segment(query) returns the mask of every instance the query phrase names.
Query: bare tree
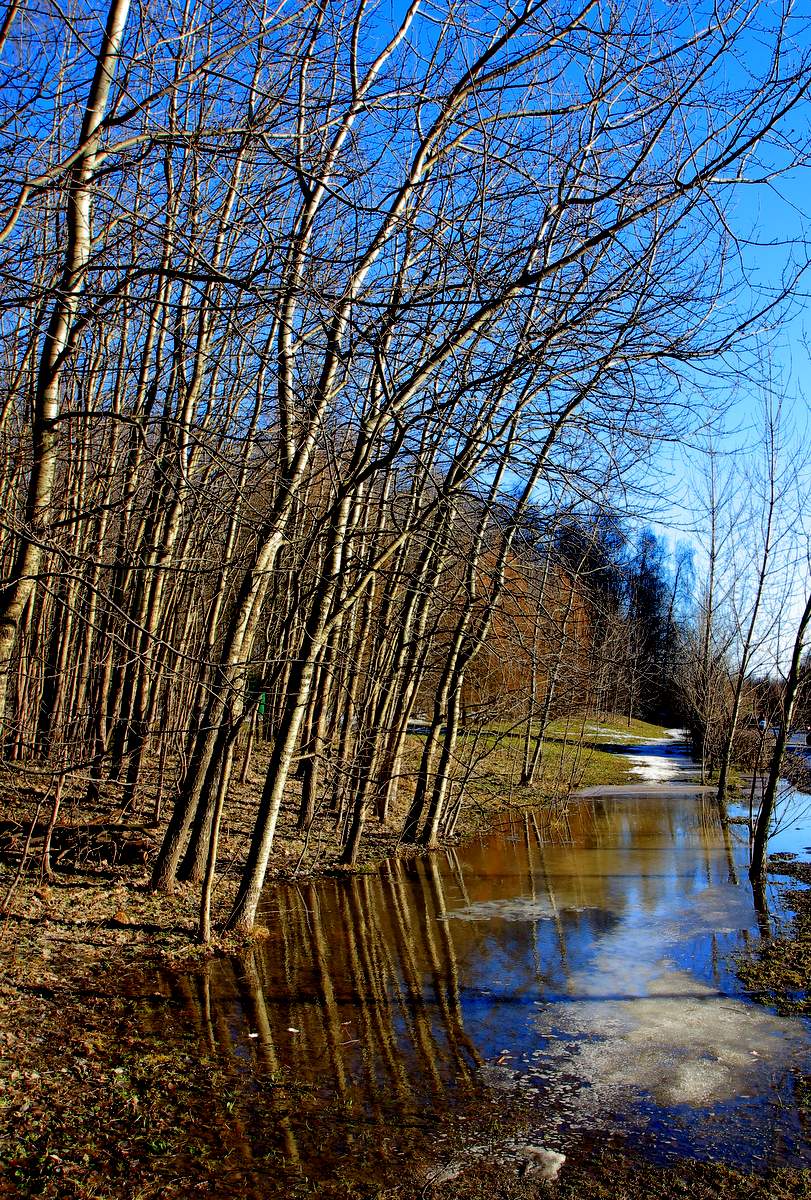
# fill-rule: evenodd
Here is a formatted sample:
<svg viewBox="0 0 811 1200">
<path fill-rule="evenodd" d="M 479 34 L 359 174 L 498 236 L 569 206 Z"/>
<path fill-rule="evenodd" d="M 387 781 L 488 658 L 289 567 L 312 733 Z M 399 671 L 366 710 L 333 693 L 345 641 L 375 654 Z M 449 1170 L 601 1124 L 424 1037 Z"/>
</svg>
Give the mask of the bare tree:
<svg viewBox="0 0 811 1200">
<path fill-rule="evenodd" d="M 749 875 L 754 884 L 762 883 L 765 876 L 767 847 L 786 747 L 791 733 L 797 707 L 802 679 L 801 669 L 811 621 L 811 593 L 806 598 L 797 626 L 792 648 L 791 657 L 783 689 L 781 719 L 777 729 L 765 788 L 761 799 L 753 837 Z"/>
<path fill-rule="evenodd" d="M 621 483 L 657 437 L 673 436 L 691 420 L 678 388 L 693 361 L 708 369 L 791 288 L 790 276 L 763 302 L 744 295 L 727 204 L 738 181 L 776 179 L 774 146 L 809 88 L 808 51 L 787 13 L 754 12 L 726 0 L 686 28 L 680 12 L 662 7 L 605 8 L 586 0 L 563 12 L 532 1 L 517 8 L 470 3 L 429 12 L 417 0 L 389 19 L 363 1 L 222 8 L 203 0 L 191 9 L 112 6 L 100 40 L 93 15 L 10 11 L 0 37 L 20 67 L 25 92 L 17 110 L 2 96 L 15 170 L 0 182 L 1 478 L 8 495 L 0 546 L 0 719 L 9 756 L 50 759 L 84 780 L 88 801 L 113 795 L 121 818 L 143 811 L 169 816 L 152 883 L 170 890 L 181 876 L 213 884 L 218 833 L 245 724 L 261 720 L 273 740 L 231 926 L 253 924 L 280 812 L 296 776 L 305 790 L 295 801 L 302 827 L 332 802 L 350 853 L 352 818 L 389 812 L 416 697 L 436 682 L 436 744 L 423 765 L 424 835 L 435 840 L 455 777 L 462 692 L 508 589 L 522 512 L 544 491 L 589 496 L 597 477 Z M 57 67 L 52 89 L 29 66 L 36 46 L 47 45 Z M 747 74 L 741 64 L 757 21 L 763 68 Z M 443 641 L 442 607 L 461 579 L 468 598 L 445 612 L 456 633 Z M 71 103 L 87 96 L 80 121 Z"/>
<path fill-rule="evenodd" d="M 755 655 L 774 629 L 775 620 L 772 608 L 783 598 L 773 595 L 773 579 L 785 562 L 781 557 L 796 525 L 796 507 L 790 495 L 797 465 L 786 458 L 785 444 L 789 436 L 782 414 L 780 401 L 767 392 L 764 401 L 764 422 L 759 444 L 762 454 L 761 470 L 748 470 L 744 476 L 747 505 L 734 523 L 737 536 L 745 535 L 738 551 L 743 561 L 734 569 L 735 579 L 743 582 L 742 588 L 733 584 L 730 600 L 736 633 L 734 684 L 729 712 L 725 716 L 725 726 L 719 767 L 717 797 L 720 804 L 724 801 L 747 678 Z"/>
<path fill-rule="evenodd" d="M 5 711 L 10 664 L 21 620 L 32 598 L 52 520 L 52 503 L 57 467 L 57 453 L 60 415 L 60 385 L 66 362 L 75 346 L 79 303 L 88 272 L 92 250 L 94 177 L 100 162 L 102 133 L 129 11 L 129 0 L 112 0 L 77 139 L 61 168 L 66 177 L 65 248 L 60 278 L 54 290 L 47 329 L 39 350 L 31 350 L 38 362 L 31 409 L 31 464 L 27 481 L 23 531 L 18 537 L 10 578 L 0 593 L 0 740 L 7 734 Z M 24 183 L 8 213 L 0 238 L 9 238 L 18 222 L 34 182 Z"/>
</svg>

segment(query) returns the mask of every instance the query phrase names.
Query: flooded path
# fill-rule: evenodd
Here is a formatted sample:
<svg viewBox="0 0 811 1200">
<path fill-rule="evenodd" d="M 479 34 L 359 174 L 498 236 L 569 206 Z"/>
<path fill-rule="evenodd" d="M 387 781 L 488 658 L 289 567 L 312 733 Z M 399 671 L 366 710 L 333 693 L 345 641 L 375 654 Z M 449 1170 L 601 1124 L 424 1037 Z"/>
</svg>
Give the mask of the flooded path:
<svg viewBox="0 0 811 1200">
<path fill-rule="evenodd" d="M 639 783 L 632 788 L 585 796 L 573 805 L 564 825 L 542 832 L 532 812 L 507 818 L 501 828 L 455 852 L 386 863 L 378 875 L 332 878 L 308 885 L 276 887 L 266 897 L 263 919 L 271 932 L 247 960 L 213 960 L 201 976 L 167 976 L 162 985 L 176 1007 L 190 1015 L 200 1035 L 260 1089 L 291 1078 L 305 1090 L 306 1104 L 281 1106 L 278 1130 L 279 1196 L 286 1173 L 312 1181 L 340 1172 L 352 1160 L 353 1179 L 370 1180 L 407 1151 L 403 1130 L 437 1128 L 445 1114 L 522 1095 L 534 1114 L 533 1144 L 564 1155 L 596 1136 L 627 1136 L 656 1162 L 687 1155 L 747 1167 L 811 1164 L 811 1145 L 797 1093 L 811 1067 L 809 1023 L 778 1017 L 748 998 L 734 972 L 733 953 L 761 934 L 746 878 L 746 847 L 741 826 L 723 826 L 711 794 L 699 791 L 676 745 L 638 748 Z M 793 841 L 811 842 L 802 826 Z"/>
</svg>

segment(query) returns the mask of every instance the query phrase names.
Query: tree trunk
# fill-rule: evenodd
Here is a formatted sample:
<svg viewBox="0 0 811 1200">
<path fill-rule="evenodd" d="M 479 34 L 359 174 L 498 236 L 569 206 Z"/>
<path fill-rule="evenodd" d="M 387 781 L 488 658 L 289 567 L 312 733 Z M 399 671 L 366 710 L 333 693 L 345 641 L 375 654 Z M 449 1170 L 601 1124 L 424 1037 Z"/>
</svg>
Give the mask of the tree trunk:
<svg viewBox="0 0 811 1200">
<path fill-rule="evenodd" d="M 93 179 L 100 149 L 101 133 L 129 10 L 129 0 L 112 0 L 84 113 L 76 160 L 71 172 L 66 217 L 66 256 L 40 357 L 33 406 L 31 469 L 28 482 L 25 517 L 28 534 L 21 537 L 9 584 L 0 592 L 0 750 L 9 730 L 7 700 L 10 663 L 16 642 L 19 624 L 34 589 L 47 542 L 59 450 L 60 380 L 73 345 L 74 325 L 92 251 Z"/>
<path fill-rule="evenodd" d="M 809 594 L 796 633 L 790 666 L 785 685 L 781 721 L 771 759 L 767 783 L 762 797 L 755 827 L 749 876 L 753 882 L 765 880 L 768 839 L 777 796 L 777 792 L 783 758 L 794 718 L 799 690 L 801 685 L 801 668 L 807 633 L 811 619 L 811 594 Z"/>
</svg>

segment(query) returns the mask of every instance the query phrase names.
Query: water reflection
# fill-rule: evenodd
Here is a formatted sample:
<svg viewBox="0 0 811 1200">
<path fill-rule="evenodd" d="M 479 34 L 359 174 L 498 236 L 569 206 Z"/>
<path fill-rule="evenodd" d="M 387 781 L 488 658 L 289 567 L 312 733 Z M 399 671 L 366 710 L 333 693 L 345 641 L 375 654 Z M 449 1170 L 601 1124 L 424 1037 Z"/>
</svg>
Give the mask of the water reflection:
<svg viewBox="0 0 811 1200">
<path fill-rule="evenodd" d="M 590 798 L 571 810 L 566 827 L 542 834 L 533 814 L 515 817 L 490 836 L 446 856 L 391 861 L 375 876 L 331 878 L 314 885 L 276 887 L 268 894 L 264 917 L 271 933 L 246 959 L 214 960 L 203 974 L 171 982 L 176 1000 L 191 1011 L 207 1046 L 267 1086 L 289 1071 L 310 1090 L 305 1116 L 279 1101 L 278 1134 L 283 1160 L 302 1169 L 347 1152 L 346 1133 L 329 1129 L 337 1113 L 353 1112 L 388 1139 L 410 1121 L 462 1104 L 484 1086 L 535 1095 L 545 1145 L 566 1151 L 575 1137 L 603 1128 L 643 1132 L 653 1155 L 675 1152 L 722 1157 L 738 1164 L 807 1162 L 810 1148 L 791 1094 L 795 1073 L 808 1065 L 807 1025 L 775 1017 L 743 997 L 728 955 L 759 930 L 745 878 L 745 848 L 738 828 L 724 825 L 713 802 L 692 794 Z"/>
</svg>

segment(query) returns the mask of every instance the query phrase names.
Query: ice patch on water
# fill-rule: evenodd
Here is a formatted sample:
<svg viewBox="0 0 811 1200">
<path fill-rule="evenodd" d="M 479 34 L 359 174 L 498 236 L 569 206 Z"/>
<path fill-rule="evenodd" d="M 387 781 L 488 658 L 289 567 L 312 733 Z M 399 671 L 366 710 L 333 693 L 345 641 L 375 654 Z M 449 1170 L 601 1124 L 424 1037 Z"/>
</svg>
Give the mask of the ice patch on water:
<svg viewBox="0 0 811 1200">
<path fill-rule="evenodd" d="M 566 1158 L 564 1154 L 533 1142 L 521 1140 L 509 1140 L 491 1146 L 473 1145 L 466 1148 L 455 1158 L 435 1168 L 428 1174 L 427 1183 L 434 1186 L 457 1179 L 464 1171 L 482 1162 L 491 1162 L 522 1176 L 532 1175 L 543 1181 L 550 1182 L 556 1179 Z"/>
<path fill-rule="evenodd" d="M 551 1042 L 546 1053 L 589 1086 L 583 1097 L 590 1108 L 628 1102 L 647 1092 L 659 1106 L 705 1108 L 767 1086 L 769 1077 L 808 1051 L 799 1026 L 716 991 L 665 960 L 655 963 L 642 963 L 630 974 L 627 960 L 605 952 L 597 957 L 590 970 L 571 979 L 571 988 L 582 992 L 579 998 L 554 1005 L 538 1020 L 539 1033 L 548 1034 L 547 1022 L 568 1033 L 568 1040 Z"/>
<path fill-rule="evenodd" d="M 698 891 L 691 895 L 686 903 L 676 906 L 658 920 L 656 928 L 656 943 L 659 947 L 697 936 L 731 932 L 748 929 L 752 923 L 752 909 L 750 897 L 739 887 L 732 885 L 716 885 Z M 516 897 L 474 902 L 456 909 L 449 909 L 438 916 L 439 920 L 458 920 L 468 922 L 485 922 L 495 920 L 511 922 L 527 922 L 556 919 L 563 913 L 604 912 L 592 905 L 579 905 L 570 903 L 555 905 L 548 896 L 534 897 Z"/>
<path fill-rule="evenodd" d="M 717 884 L 695 892 L 658 922 L 657 928 L 660 944 L 672 943 L 703 936 L 710 937 L 715 934 L 725 934 L 746 930 L 752 925 L 753 913 L 751 896 L 744 888 L 730 884 Z"/>
<path fill-rule="evenodd" d="M 558 915 L 560 910 L 556 909 L 548 899 L 544 898 L 535 899 L 518 897 L 507 899 L 475 902 L 458 909 L 448 910 L 439 916 L 439 920 L 453 919 L 471 922 L 481 922 L 493 920 L 520 922 L 527 922 L 552 919 Z M 567 905 L 566 912 L 584 912 L 586 908 Z"/>
</svg>

